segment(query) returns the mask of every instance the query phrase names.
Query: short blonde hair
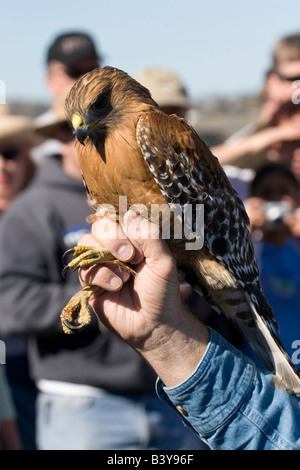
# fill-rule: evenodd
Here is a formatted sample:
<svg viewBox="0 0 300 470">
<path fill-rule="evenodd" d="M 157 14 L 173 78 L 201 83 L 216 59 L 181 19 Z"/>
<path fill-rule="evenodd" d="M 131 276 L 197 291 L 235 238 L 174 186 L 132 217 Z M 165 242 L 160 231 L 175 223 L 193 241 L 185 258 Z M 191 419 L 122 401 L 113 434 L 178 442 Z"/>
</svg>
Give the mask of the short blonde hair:
<svg viewBox="0 0 300 470">
<path fill-rule="evenodd" d="M 273 71 L 277 71 L 279 66 L 284 62 L 289 61 L 293 61 L 300 60 L 300 33 L 287 36 L 280 39 L 275 46 L 273 52 L 273 68 L 272 66 Z"/>
</svg>

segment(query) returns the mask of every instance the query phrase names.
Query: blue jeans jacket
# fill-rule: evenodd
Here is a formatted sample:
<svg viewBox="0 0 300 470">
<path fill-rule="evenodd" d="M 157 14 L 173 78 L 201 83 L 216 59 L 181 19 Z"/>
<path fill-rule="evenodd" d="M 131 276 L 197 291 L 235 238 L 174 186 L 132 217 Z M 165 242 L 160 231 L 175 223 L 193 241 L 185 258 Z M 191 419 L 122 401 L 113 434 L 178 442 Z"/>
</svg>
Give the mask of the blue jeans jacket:
<svg viewBox="0 0 300 470">
<path fill-rule="evenodd" d="M 275 389 L 272 375 L 259 370 L 250 359 L 232 346 L 217 333 L 211 329 L 211 339 L 205 354 L 195 370 L 186 380 L 174 387 L 166 387 L 158 378 L 157 387 L 157 392 L 160 397 L 177 408 L 186 423 L 191 426 L 208 445 L 212 449 L 235 450 L 239 449 L 256 450 L 291 450 L 300 449 L 300 399 L 283 391 Z"/>
</svg>

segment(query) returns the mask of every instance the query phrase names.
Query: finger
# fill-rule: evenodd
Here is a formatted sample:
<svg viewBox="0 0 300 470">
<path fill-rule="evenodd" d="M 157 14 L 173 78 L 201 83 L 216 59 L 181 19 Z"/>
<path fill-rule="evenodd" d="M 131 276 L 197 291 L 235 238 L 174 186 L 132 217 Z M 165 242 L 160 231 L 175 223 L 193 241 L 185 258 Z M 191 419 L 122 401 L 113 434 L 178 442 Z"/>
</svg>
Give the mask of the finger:
<svg viewBox="0 0 300 470">
<path fill-rule="evenodd" d="M 103 248 L 95 237 L 91 234 L 85 234 L 78 242 L 78 246 L 90 246 L 99 247 Z"/>
<path fill-rule="evenodd" d="M 150 222 L 139 214 L 130 210 L 124 215 L 124 230 L 126 234 L 133 243 L 135 243 L 143 253 L 147 263 L 148 264 L 159 269 L 166 268 L 166 273 L 174 264 L 174 259 L 167 245 L 166 241 L 161 238 L 159 226 Z M 161 263 L 163 259 L 166 263 Z"/>
<path fill-rule="evenodd" d="M 134 246 L 127 238 L 119 223 L 110 219 L 107 217 L 103 217 L 92 224 L 92 234 L 100 245 L 107 250 L 114 256 L 121 261 L 135 263 L 141 262 L 142 258 L 142 254 L 139 248 Z"/>
<path fill-rule="evenodd" d="M 111 263 L 108 265 L 102 264 L 104 265 L 99 265 L 99 264 L 79 269 L 79 279 L 82 286 L 91 285 L 93 284 L 101 286 L 104 290 L 117 290 L 121 288 L 124 282 L 127 282 L 131 274 L 128 271 L 120 269 L 120 267 Z M 80 239 L 78 244 L 84 246 L 92 246 L 104 248 L 95 237 L 91 234 L 86 234 Z M 101 266 L 101 270 L 99 269 Z"/>
<path fill-rule="evenodd" d="M 116 249 L 114 249 L 114 254 L 106 245 L 112 245 L 113 239 L 104 239 L 103 234 L 99 232 L 103 229 L 98 225 L 98 222 L 96 222 L 92 225 L 92 231 L 97 235 L 87 234 L 85 235 L 79 240 L 78 245 L 85 246 L 92 246 L 99 247 L 107 249 L 117 258 L 122 261 L 127 261 L 126 256 L 125 259 L 120 256 Z M 129 260 L 131 264 L 138 264 L 142 261 L 144 257 L 142 252 L 139 246 L 135 243 L 127 240 L 129 244 L 134 246 L 134 254 L 133 258 Z M 118 243 L 124 243 L 116 240 L 116 248 Z M 127 239 L 123 231 L 124 238 Z M 100 242 L 99 240 L 101 236 L 102 240 Z M 97 228 L 94 224 L 97 224 Z M 104 233 L 107 235 L 107 232 Z"/>
<path fill-rule="evenodd" d="M 81 268 L 79 271 L 79 279 L 82 286 L 91 285 L 96 285 L 102 288 L 102 289 L 112 291 L 112 292 L 120 290 L 125 282 L 127 282 L 130 276 L 129 272 L 121 269 L 117 266 L 112 264 L 107 265 L 96 265 L 86 268 Z"/>
</svg>

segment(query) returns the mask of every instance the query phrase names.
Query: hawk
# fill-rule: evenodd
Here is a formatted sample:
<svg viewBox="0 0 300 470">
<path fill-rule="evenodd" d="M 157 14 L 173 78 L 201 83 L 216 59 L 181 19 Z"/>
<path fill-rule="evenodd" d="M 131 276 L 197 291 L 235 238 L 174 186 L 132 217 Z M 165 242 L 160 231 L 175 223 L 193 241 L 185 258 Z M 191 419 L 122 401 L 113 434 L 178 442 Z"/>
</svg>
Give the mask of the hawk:
<svg viewBox="0 0 300 470">
<path fill-rule="evenodd" d="M 178 270 L 183 278 L 218 311 L 237 324 L 267 369 L 275 373 L 275 385 L 300 395 L 300 376 L 281 344 L 275 330 L 278 326 L 275 316 L 262 291 L 259 279 L 259 272 L 248 227 L 249 220 L 241 200 L 232 187 L 217 159 L 193 129 L 184 119 L 163 113 L 147 89 L 123 71 L 109 66 L 92 70 L 78 80 L 69 93 L 66 100 L 66 114 L 74 129 L 76 137 L 76 148 L 90 205 L 96 218 L 103 216 L 103 205 L 111 205 L 119 218 L 120 195 L 126 197 L 128 207 L 141 203 L 151 214 L 151 207 L 158 206 L 172 208 L 170 237 L 167 242 L 176 259 Z M 87 301 L 96 290 L 97 286 L 87 286 L 72 298 L 60 315 L 65 333 L 75 332 L 91 320 Z M 71 251 L 74 257 L 64 268 L 73 270 L 96 263 L 116 262 L 111 254 L 104 250 L 78 246 Z M 172 230 L 179 217 L 194 236 L 194 245 L 189 249 L 185 248 L 189 236 L 175 237 Z M 197 208 L 201 204 L 204 208 L 204 230 L 202 243 L 195 229 Z"/>
</svg>

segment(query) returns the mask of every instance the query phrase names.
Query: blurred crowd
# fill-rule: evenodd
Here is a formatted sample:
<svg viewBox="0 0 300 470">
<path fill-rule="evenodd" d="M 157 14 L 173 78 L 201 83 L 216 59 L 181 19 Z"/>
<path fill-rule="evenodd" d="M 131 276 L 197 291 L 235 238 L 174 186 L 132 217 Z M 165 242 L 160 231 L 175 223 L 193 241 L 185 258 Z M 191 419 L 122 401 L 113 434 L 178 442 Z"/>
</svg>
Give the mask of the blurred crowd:
<svg viewBox="0 0 300 470">
<path fill-rule="evenodd" d="M 79 287 L 78 277 L 70 272 L 62 278 L 62 255 L 91 229 L 85 219 L 90 214 L 74 144 L 74 136 L 64 114 L 64 101 L 73 84 L 85 73 L 104 64 L 102 55 L 90 34 L 75 31 L 59 34 L 49 45 L 46 56 L 46 83 L 52 100 L 49 110 L 35 118 L 11 113 L 9 105 L 0 104 L 0 338 L 6 349 L 5 364 L 0 364 L 0 449 L 48 449 L 52 450 L 121 449 L 201 450 L 206 448 L 190 428 L 184 426 L 176 411 L 165 406 L 155 394 L 155 374 L 138 354 L 109 331 L 100 330 L 96 320 L 79 335 L 64 335 L 60 322 L 60 311 Z M 244 201 L 250 220 L 249 226 L 260 268 L 262 286 L 279 322 L 281 340 L 295 365 L 299 367 L 300 322 L 298 318 L 300 301 L 300 107 L 293 99 L 294 85 L 300 78 L 300 33 L 281 38 L 274 46 L 271 64 L 265 75 L 260 114 L 256 122 L 249 123 L 221 144 L 211 149 L 222 165 L 234 188 Z M 188 120 L 193 104 L 181 79 L 171 70 L 149 66 L 134 77 L 149 89 L 154 99 L 166 114 L 175 114 Z M 206 323 L 219 331 L 235 345 L 250 354 L 237 331 L 216 313 L 186 285 L 181 293 L 190 309 Z"/>
</svg>

